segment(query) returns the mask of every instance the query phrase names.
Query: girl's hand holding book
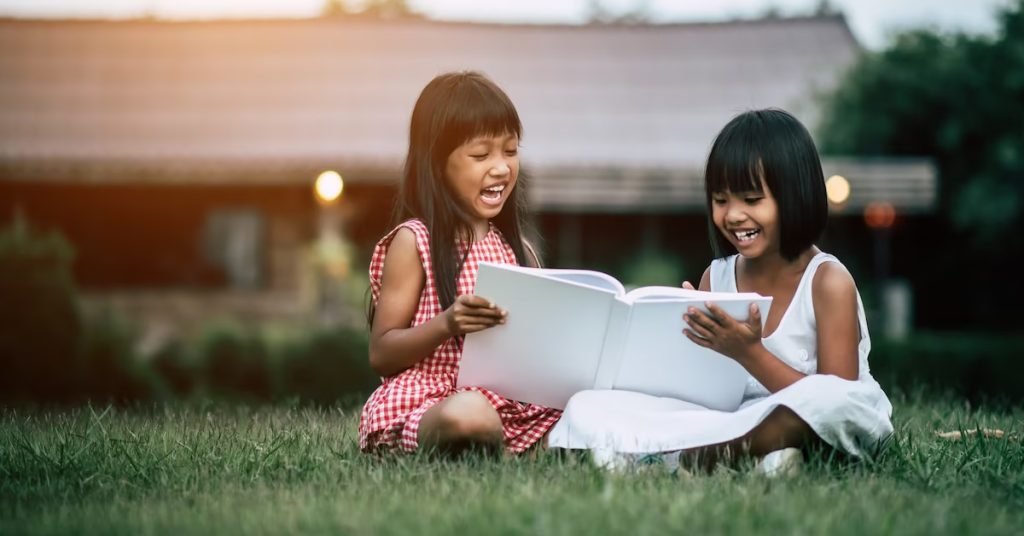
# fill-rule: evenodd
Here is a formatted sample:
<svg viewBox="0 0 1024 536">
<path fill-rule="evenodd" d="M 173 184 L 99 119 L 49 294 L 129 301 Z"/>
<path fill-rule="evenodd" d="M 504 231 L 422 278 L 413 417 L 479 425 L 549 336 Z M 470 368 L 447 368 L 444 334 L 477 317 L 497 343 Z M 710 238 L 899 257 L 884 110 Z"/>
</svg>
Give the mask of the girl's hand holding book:
<svg viewBox="0 0 1024 536">
<path fill-rule="evenodd" d="M 707 305 L 709 313 L 705 313 L 695 308 L 690 308 L 683 318 L 690 329 L 684 329 L 684 334 L 695 343 L 732 358 L 742 364 L 753 356 L 755 348 L 761 345 L 761 319 L 760 312 L 756 304 L 751 304 L 749 318 L 746 322 L 741 322 L 730 316 L 715 304 L 708 302 Z"/>
<path fill-rule="evenodd" d="M 446 325 L 450 336 L 458 336 L 483 330 L 504 323 L 508 313 L 486 299 L 473 295 L 459 295 L 455 301 L 445 312 Z"/>
</svg>

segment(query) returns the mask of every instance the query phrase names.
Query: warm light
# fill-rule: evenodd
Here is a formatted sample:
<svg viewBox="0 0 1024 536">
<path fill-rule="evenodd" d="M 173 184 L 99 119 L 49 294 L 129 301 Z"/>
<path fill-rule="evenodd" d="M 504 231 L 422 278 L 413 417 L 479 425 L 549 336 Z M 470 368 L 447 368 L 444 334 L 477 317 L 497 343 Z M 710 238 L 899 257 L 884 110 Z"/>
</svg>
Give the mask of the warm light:
<svg viewBox="0 0 1024 536">
<path fill-rule="evenodd" d="M 831 203 L 838 205 L 845 203 L 849 198 L 851 190 L 850 184 L 843 176 L 837 175 L 833 175 L 825 182 L 827 197 Z"/>
<path fill-rule="evenodd" d="M 874 202 L 869 204 L 865 207 L 864 216 L 866 224 L 873 229 L 877 229 L 890 228 L 894 224 L 896 216 L 896 211 L 894 206 L 888 202 Z"/>
<path fill-rule="evenodd" d="M 341 195 L 344 187 L 344 183 L 340 174 L 334 171 L 329 170 L 321 173 L 317 178 L 315 184 L 315 191 L 318 198 L 325 203 L 330 203 L 336 201 Z"/>
</svg>

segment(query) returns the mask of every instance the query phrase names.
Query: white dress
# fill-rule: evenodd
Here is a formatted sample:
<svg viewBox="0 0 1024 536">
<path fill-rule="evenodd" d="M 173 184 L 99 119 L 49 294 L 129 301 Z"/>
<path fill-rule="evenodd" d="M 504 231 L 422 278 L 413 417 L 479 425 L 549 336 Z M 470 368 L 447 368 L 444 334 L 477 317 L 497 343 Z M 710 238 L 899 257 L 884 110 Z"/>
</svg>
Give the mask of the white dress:
<svg viewBox="0 0 1024 536">
<path fill-rule="evenodd" d="M 741 408 L 732 412 L 717 411 L 679 400 L 617 390 L 589 390 L 578 393 L 569 400 L 561 419 L 551 431 L 548 442 L 551 447 L 634 453 L 668 452 L 722 443 L 742 436 L 754 428 L 778 406 L 786 406 L 797 414 L 829 445 L 852 456 L 861 457 L 875 452 L 892 434 L 891 403 L 870 373 L 867 359 L 871 347 L 862 303 L 858 294 L 858 313 L 861 336 L 859 344 L 859 378 L 855 381 L 844 380 L 835 375 L 817 375 L 817 335 L 812 296 L 812 283 L 815 272 L 823 262 L 840 262 L 831 255 L 819 253 L 809 263 L 794 295 L 777 328 L 763 343 L 771 353 L 796 370 L 808 376 L 773 394 L 750 376 Z M 719 292 L 736 292 L 735 264 L 737 256 L 714 260 L 710 268 L 711 290 Z"/>
</svg>

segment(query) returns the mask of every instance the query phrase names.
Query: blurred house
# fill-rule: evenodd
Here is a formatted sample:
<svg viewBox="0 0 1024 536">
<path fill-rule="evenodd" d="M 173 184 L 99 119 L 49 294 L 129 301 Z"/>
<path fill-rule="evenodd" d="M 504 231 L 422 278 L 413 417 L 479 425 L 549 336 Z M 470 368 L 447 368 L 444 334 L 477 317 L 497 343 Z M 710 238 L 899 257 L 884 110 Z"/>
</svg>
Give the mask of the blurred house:
<svg viewBox="0 0 1024 536">
<path fill-rule="evenodd" d="M 17 209 L 35 224 L 60 230 L 76 245 L 78 285 L 99 295 L 167 311 L 180 301 L 182 311 L 242 311 L 294 315 L 302 252 L 317 234 L 319 215 L 311 184 L 320 171 L 333 168 L 344 176 L 346 188 L 340 205 L 346 232 L 364 252 L 386 228 L 407 141 L 408 118 L 418 92 L 435 75 L 446 70 L 480 69 L 505 88 L 520 111 L 525 127 L 522 154 L 548 264 L 614 266 L 614 257 L 631 256 L 639 246 L 672 249 L 682 242 L 699 244 L 682 251 L 707 263 L 701 171 L 712 138 L 730 117 L 748 108 L 773 106 L 788 109 L 813 128 L 818 118 L 818 100 L 862 52 L 841 16 L 702 24 L 642 25 L 493 25 L 404 20 L 344 19 L 208 22 L 0 21 L 0 218 L 7 221 Z M 826 175 L 842 174 L 853 187 L 843 213 L 859 218 L 866 203 L 887 200 L 903 215 L 930 211 L 935 197 L 935 173 L 927 160 L 867 161 L 845 159 L 824 161 Z M 362 277 L 362 256 L 353 270 Z"/>
</svg>

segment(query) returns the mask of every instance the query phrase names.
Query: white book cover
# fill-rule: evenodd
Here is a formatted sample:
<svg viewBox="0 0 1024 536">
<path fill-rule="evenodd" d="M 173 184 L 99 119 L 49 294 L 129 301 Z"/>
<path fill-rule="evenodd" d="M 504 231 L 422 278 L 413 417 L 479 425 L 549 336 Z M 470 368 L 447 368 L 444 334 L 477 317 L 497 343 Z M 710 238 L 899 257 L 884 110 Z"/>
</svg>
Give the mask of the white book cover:
<svg viewBox="0 0 1024 536">
<path fill-rule="evenodd" d="M 752 293 L 714 293 L 671 287 L 643 287 L 627 292 L 619 281 L 601 272 L 580 270 L 539 269 L 483 262 L 479 267 L 475 292 L 508 312 L 506 323 L 466 336 L 457 385 L 485 387 L 509 399 L 562 409 L 573 394 L 586 389 L 620 389 L 685 400 L 713 409 L 732 411 L 740 406 L 748 374 L 736 361 L 693 343 L 685 336 L 683 314 L 690 306 L 706 312 L 705 302 L 713 302 L 735 318 L 745 322 L 751 302 L 759 305 L 763 321 L 768 315 L 772 298 Z"/>
</svg>

